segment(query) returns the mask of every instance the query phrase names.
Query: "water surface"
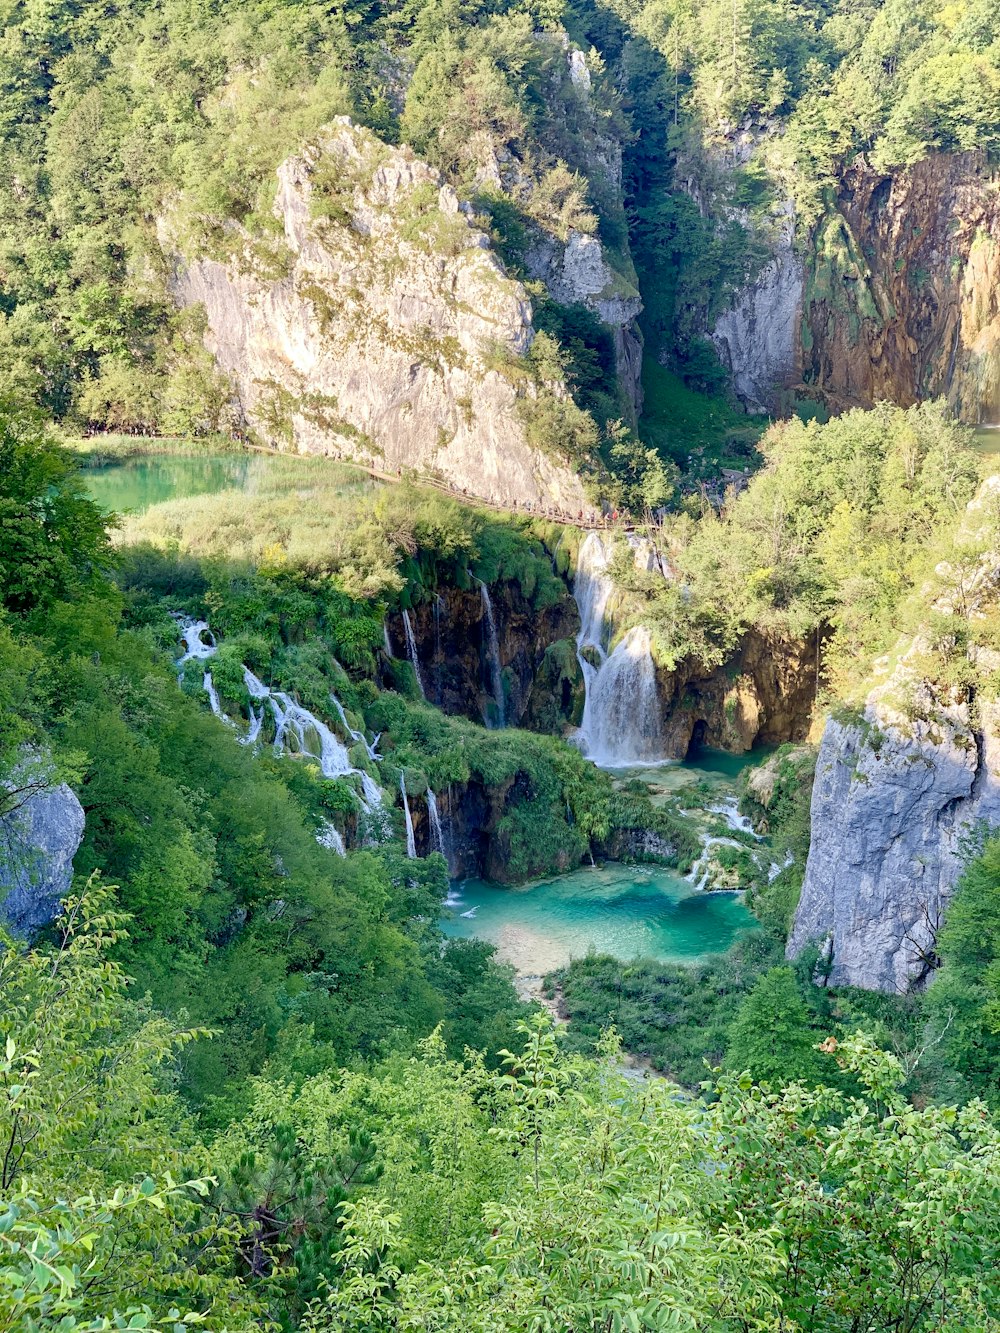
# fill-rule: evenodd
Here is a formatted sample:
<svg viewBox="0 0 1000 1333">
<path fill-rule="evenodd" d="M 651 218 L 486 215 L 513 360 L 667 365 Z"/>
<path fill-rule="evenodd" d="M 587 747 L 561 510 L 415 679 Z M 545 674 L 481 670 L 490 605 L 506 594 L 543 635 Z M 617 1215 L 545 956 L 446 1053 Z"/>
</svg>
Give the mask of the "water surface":
<svg viewBox="0 0 1000 1333">
<path fill-rule="evenodd" d="M 213 493 L 233 487 L 241 488 L 245 485 L 251 465 L 261 461 L 239 453 L 217 454 L 154 454 L 125 459 L 85 469 L 82 476 L 90 495 L 104 510 L 122 513 L 143 513 L 152 506 L 169 500 Z"/>
<path fill-rule="evenodd" d="M 500 956 L 524 974 L 543 974 L 593 950 L 626 960 L 639 957 L 691 963 L 728 949 L 739 933 L 758 924 L 736 894 L 697 894 L 690 883 L 666 868 L 609 865 L 581 870 L 516 890 L 473 879 L 454 885 L 449 903 L 451 914 L 442 921 L 442 930 L 451 937 L 480 937 L 496 945 Z"/>
<path fill-rule="evenodd" d="M 104 510 L 125 514 L 142 514 L 159 504 L 232 490 L 252 493 L 297 493 L 317 486 L 346 496 L 378 487 L 363 471 L 322 457 L 235 452 L 218 453 L 194 452 L 151 454 L 107 462 L 83 469 L 82 476 L 90 495 Z"/>
</svg>

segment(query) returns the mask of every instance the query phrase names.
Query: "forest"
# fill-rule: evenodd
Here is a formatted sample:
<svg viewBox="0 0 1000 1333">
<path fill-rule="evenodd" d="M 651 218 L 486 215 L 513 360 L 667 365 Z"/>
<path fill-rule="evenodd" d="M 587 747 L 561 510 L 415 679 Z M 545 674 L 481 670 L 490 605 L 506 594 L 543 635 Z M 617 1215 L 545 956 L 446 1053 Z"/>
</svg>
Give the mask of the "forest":
<svg viewBox="0 0 1000 1333">
<path fill-rule="evenodd" d="M 954 851 L 955 885 L 917 980 L 894 991 L 833 984 L 830 949 L 789 945 L 806 878 L 824 718 L 882 756 L 896 743 L 871 719 L 871 682 L 906 684 L 890 701 L 905 744 L 947 742 L 987 786 L 1000 688 L 999 517 L 994 457 L 946 398 L 832 405 L 804 384 L 786 413 L 745 412 L 711 334 L 718 316 L 772 264 L 775 219 L 790 200 L 805 280 L 863 289 L 864 255 L 820 269 L 845 171 L 860 163 L 893 179 L 944 156 L 992 173 L 1000 150 L 1000 12 L 991 0 L 566 0 L 160 0 L 49 6 L 15 0 L 4 12 L 0 73 L 0 885 L 21 857 L 13 832 L 39 800 L 77 802 L 83 827 L 66 896 L 27 928 L 0 926 L 0 1331 L 30 1333 L 433 1330 L 437 1333 L 996 1333 L 1000 1328 L 1000 832 L 980 819 Z M 177 304 L 172 247 L 282 281 L 288 262 L 274 209 L 277 165 L 341 115 L 431 164 L 530 309 L 525 436 L 547 462 L 569 463 L 599 507 L 610 599 L 598 642 L 581 629 L 587 534 L 537 505 L 512 512 L 404 473 L 382 478 L 330 458 L 266 454 L 212 353 L 205 310 Z M 509 894 L 607 865 L 671 874 L 691 898 L 737 893 L 747 918 L 724 949 L 684 960 L 586 949 L 530 977 L 484 936 L 456 933 L 455 882 L 478 878 Z M 691 723 L 660 769 L 697 755 L 695 701 L 748 758 L 729 809 L 704 775 L 676 788 L 592 762 L 580 743 L 597 676 L 638 630 L 648 671 Z M 592 304 L 559 301 L 538 274 L 537 249 L 597 238 L 616 300 L 637 300 L 639 406 L 624 388 L 620 341 Z M 267 461 L 243 480 L 118 513 L 93 499 L 92 476 L 149 456 Z M 797 669 L 806 718 L 763 696 L 745 709 L 746 643 Z M 336 223 L 350 181 L 322 180 L 317 211 Z M 852 792 L 870 781 L 857 757 Z"/>
<path fill-rule="evenodd" d="M 578 859 L 631 812 L 605 776 L 557 737 L 486 730 L 421 702 L 408 662 L 388 692 L 373 682 L 385 604 L 466 570 L 518 580 L 542 604 L 552 596 L 553 567 L 528 519 L 506 523 L 428 494 L 362 496 L 342 528 L 280 554 L 272 531 L 242 557 L 213 548 L 201 500 L 175 503 L 194 522 L 184 554 L 147 523 L 143 542 L 114 546 L 72 455 L 21 409 L 3 421 L 4 587 L 3 764 L 20 774 L 26 748 L 53 766 L 39 781 L 71 780 L 87 812 L 74 892 L 60 918 L 27 948 L 10 940 L 3 958 L 5 1156 L 0 1303 L 5 1328 L 717 1328 L 995 1328 L 997 1270 L 1000 928 L 995 839 L 971 862 L 940 945 L 944 967 L 928 994 L 896 998 L 812 986 L 815 955 L 786 966 L 781 884 L 762 889 L 762 930 L 700 969 L 587 957 L 556 978 L 571 1022 L 558 1037 L 547 1014 L 517 998 L 510 970 L 484 941 L 444 939 L 435 924 L 449 885 L 444 857 L 407 858 L 397 808 L 375 841 L 340 858 L 317 843 L 316 828 L 331 815 L 360 840 L 364 818 L 354 778 L 324 779 L 316 766 L 251 752 L 204 706 L 198 679 L 176 680 L 177 629 L 166 609 L 207 609 L 224 642 L 215 672 L 221 699 L 236 705 L 242 684 L 224 651 L 318 707 L 332 685 L 361 732 L 383 731 L 378 781 L 503 783 L 516 771 L 528 785 L 515 846 L 562 847 Z M 769 812 L 774 846 L 802 847 L 805 787 L 794 754 L 781 769 Z M 819 432 L 835 468 L 858 456 L 857 425 L 847 420 Z M 936 539 L 919 484 L 893 528 Z M 680 1081 L 623 1079 L 623 1044 Z M 765 492 L 796 474 L 795 448 L 756 483 Z M 837 522 L 835 496 L 814 519 L 822 536 Z M 538 874 L 511 855 L 510 876 Z"/>
</svg>

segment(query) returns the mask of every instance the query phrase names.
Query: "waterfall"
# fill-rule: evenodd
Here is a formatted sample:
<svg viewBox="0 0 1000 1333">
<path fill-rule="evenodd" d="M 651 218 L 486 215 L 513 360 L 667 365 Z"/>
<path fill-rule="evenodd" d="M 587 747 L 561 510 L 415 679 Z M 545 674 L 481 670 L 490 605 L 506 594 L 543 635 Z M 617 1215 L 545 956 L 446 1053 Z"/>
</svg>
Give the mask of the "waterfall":
<svg viewBox="0 0 1000 1333">
<path fill-rule="evenodd" d="M 662 761 L 662 714 L 649 631 L 643 626 L 632 627 L 609 655 L 607 648 L 611 631 L 608 603 L 615 588 L 607 574 L 614 548 L 596 532 L 590 532 L 580 547 L 574 589 L 582 623 L 577 639 L 577 655 L 585 685 L 585 704 L 578 740 L 586 756 L 598 764 L 612 767 Z"/>
<path fill-rule="evenodd" d="M 330 821 L 326 821 L 316 836 L 317 843 L 341 856 L 346 856 L 346 850 L 343 838 L 336 826 Z"/>
<path fill-rule="evenodd" d="M 194 620 L 181 616 L 176 616 L 180 629 L 180 636 L 186 650 L 176 664 L 180 666 L 192 659 L 205 659 L 214 655 L 217 650 L 215 640 L 209 629 L 207 622 L 199 620 Z M 207 633 L 208 642 L 202 641 Z"/>
<path fill-rule="evenodd" d="M 381 758 L 378 754 L 376 749 L 381 733 L 375 734 L 373 741 L 369 743 L 363 733 L 352 728 L 349 723 L 342 705 L 338 698 L 331 691 L 330 698 L 344 728 L 354 741 L 362 744 L 371 760 L 377 761 Z"/>
<path fill-rule="evenodd" d="M 431 850 L 439 852 L 444 856 L 448 867 L 449 877 L 453 872 L 453 852 L 451 842 L 451 829 L 450 816 L 447 822 L 442 820 L 436 794 L 428 787 L 426 795 L 430 835 L 429 841 Z"/>
<path fill-rule="evenodd" d="M 429 787 L 426 792 L 426 801 L 428 814 L 431 850 L 444 854 L 445 850 L 442 826 L 435 794 Z"/>
<path fill-rule="evenodd" d="M 326 723 L 282 691 L 270 689 L 244 664 L 243 673 L 246 690 L 259 707 L 250 706 L 250 721 L 246 734 L 237 738 L 243 744 L 256 745 L 262 730 L 266 704 L 272 712 L 275 724 L 274 748 L 276 752 L 311 756 L 317 759 L 324 777 L 333 778 L 352 776 L 360 778 L 362 793 L 359 800 L 368 813 L 382 805 L 382 791 L 369 774 L 351 765 L 347 748 Z M 178 616 L 181 637 L 186 649 L 177 666 L 191 659 L 205 660 L 217 653 L 217 647 L 205 621 L 194 621 Z M 203 673 L 202 684 L 213 713 L 230 726 L 235 725 L 222 709 L 210 670 Z M 375 760 L 374 743 L 369 747 L 365 741 L 369 755 Z M 364 739 L 347 727 L 353 739 Z M 344 725 L 343 711 L 337 703 Z"/>
<path fill-rule="evenodd" d="M 388 627 L 388 623 L 384 620 L 383 625 L 383 631 L 384 647 L 386 655 L 390 660 L 394 656 Z"/>
<path fill-rule="evenodd" d="M 495 726 L 502 729 L 505 725 L 505 707 L 498 637 L 493 609 L 488 588 L 485 581 L 479 580 L 484 621 L 486 626 L 486 639 L 485 643 L 491 690 L 496 710 Z"/>
<path fill-rule="evenodd" d="M 412 665 L 421 697 L 426 697 L 420 667 L 416 643 L 408 610 L 402 609 L 402 617 L 404 626 L 407 654 Z"/>
<path fill-rule="evenodd" d="M 400 777 L 400 786 L 405 819 L 407 856 L 412 859 L 416 857 L 416 851 L 413 825 L 405 785 L 405 775 L 401 770 Z"/>
<path fill-rule="evenodd" d="M 222 710 L 218 694 L 213 681 L 212 673 L 206 670 L 203 675 L 203 689 L 208 697 L 210 706 L 214 715 L 228 725 L 232 725 L 231 721 Z"/>
</svg>

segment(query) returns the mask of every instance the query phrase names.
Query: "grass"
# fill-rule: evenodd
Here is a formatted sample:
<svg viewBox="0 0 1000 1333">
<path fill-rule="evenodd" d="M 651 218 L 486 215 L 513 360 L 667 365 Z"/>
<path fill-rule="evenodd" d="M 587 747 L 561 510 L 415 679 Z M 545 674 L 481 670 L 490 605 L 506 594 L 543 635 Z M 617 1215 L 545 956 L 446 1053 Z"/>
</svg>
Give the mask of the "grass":
<svg viewBox="0 0 1000 1333">
<path fill-rule="evenodd" d="M 248 452 L 245 445 L 224 434 L 214 434 L 210 436 L 165 436 L 101 433 L 87 436 L 65 435 L 61 443 L 80 456 L 83 467 L 98 467 L 113 463 L 149 456 L 201 454 L 238 453 Z"/>
<path fill-rule="evenodd" d="M 722 398 L 697 392 L 687 387 L 679 377 L 661 365 L 650 355 L 643 360 L 642 381 L 644 405 L 639 432 L 645 441 L 678 464 L 684 474 L 697 478 L 712 476 L 724 467 L 735 468 L 756 467 L 760 461 L 754 447 L 768 425 L 767 418 L 747 415 Z"/>
</svg>

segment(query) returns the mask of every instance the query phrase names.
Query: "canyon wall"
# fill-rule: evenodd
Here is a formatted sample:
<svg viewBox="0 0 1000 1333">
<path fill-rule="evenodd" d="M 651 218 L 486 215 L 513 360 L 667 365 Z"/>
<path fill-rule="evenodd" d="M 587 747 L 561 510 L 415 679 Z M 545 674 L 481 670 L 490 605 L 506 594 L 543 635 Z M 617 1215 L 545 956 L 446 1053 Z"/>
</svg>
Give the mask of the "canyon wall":
<svg viewBox="0 0 1000 1333">
<path fill-rule="evenodd" d="M 836 410 L 888 399 L 905 407 L 923 399 L 945 396 L 962 419 L 974 423 L 1000 420 L 1000 194 L 997 180 L 979 154 L 934 155 L 909 167 L 882 174 L 860 159 L 841 178 L 836 208 L 822 220 L 814 238 L 803 306 L 803 386 Z"/>
<path fill-rule="evenodd" d="M 786 414 L 795 396 L 812 400 L 835 412 L 887 400 L 904 406 L 944 395 L 962 420 L 975 424 L 1000 421 L 1000 182 L 981 154 L 933 155 L 911 166 L 881 172 L 860 156 L 844 171 L 828 209 L 808 236 L 797 226 L 791 201 L 780 202 L 775 211 L 781 223 L 772 229 L 772 259 L 716 322 L 711 336 L 747 410 Z"/>
</svg>

